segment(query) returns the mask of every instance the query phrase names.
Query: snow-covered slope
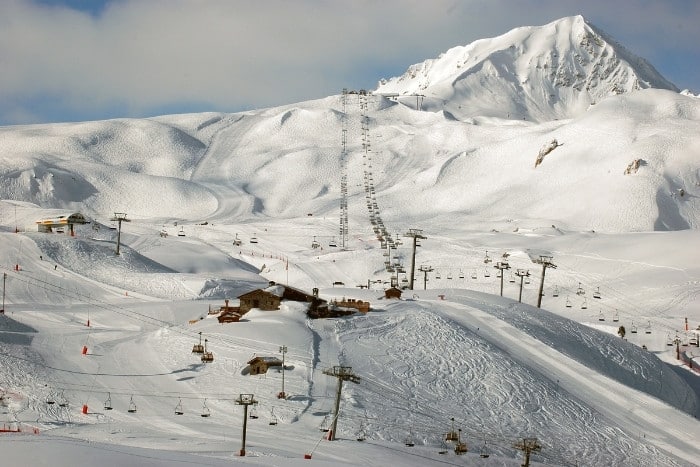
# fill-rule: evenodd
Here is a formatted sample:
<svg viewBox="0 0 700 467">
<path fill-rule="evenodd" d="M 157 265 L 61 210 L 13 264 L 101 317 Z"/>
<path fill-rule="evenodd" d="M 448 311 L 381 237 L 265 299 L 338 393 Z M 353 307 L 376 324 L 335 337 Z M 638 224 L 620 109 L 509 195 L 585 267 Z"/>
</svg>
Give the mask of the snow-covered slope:
<svg viewBox="0 0 700 467">
<path fill-rule="evenodd" d="M 498 37 L 479 40 L 467 45 L 453 48 L 438 57 L 412 66 L 401 76 L 380 81 L 377 93 L 424 96 L 422 107 L 429 110 L 445 109 L 461 119 L 482 115 L 503 118 L 547 121 L 557 118 L 570 118 L 585 112 L 589 105 L 599 102 L 609 96 L 650 88 L 678 91 L 676 87 L 664 78 L 645 60 L 636 56 L 607 35 L 590 24 L 580 15 L 560 19 L 543 26 L 517 28 Z"/>
<path fill-rule="evenodd" d="M 355 93 L 267 109 L 231 114 L 172 115 L 155 118 L 0 128 L 0 264 L 6 301 L 0 319 L 0 416 L 4 426 L 31 434 L 0 433 L 0 458 L 18 466 L 39 459 L 57 466 L 100 465 L 220 465 L 226 464 L 306 465 L 305 453 L 322 465 L 522 465 L 522 453 L 513 446 L 535 436 L 543 448 L 532 456 L 541 465 L 693 466 L 700 454 L 700 380 L 676 356 L 700 356 L 692 341 L 700 320 L 700 171 L 700 100 L 678 92 L 628 54 L 575 16 L 541 28 L 525 28 L 467 47 L 485 57 L 458 81 L 445 60 L 427 67 L 431 90 L 447 92 L 444 104 L 426 97 L 423 110 L 416 110 L 414 97 L 397 99 Z M 318 287 L 321 298 L 369 300 L 373 312 L 336 319 L 308 320 L 301 304 L 285 302 L 278 312 L 250 311 L 240 322 L 222 325 L 207 311 L 273 280 L 309 291 Z M 381 298 L 391 279 L 386 263 L 410 272 L 412 250 L 407 229 L 420 229 L 425 236 L 416 252 L 415 288 L 398 301 Z M 324 441 L 338 382 L 324 371 L 340 365 L 351 367 L 360 384 L 344 383 L 336 442 Z M 76 227 L 75 235 L 37 232 L 35 221 L 80 211 L 94 223 Z M 277 399 L 283 375 L 277 370 L 252 377 L 246 367 L 251 356 L 278 356 L 286 346 L 285 399 Z M 243 414 L 239 394 L 255 394 L 257 419 L 248 419 L 247 457 L 238 457 Z M 341 195 L 347 194 L 349 229 L 346 248 L 336 248 Z M 452 417 L 470 451 L 458 458 L 444 439 Z M 510 81 L 513 102 L 477 108 Z M 190 351 L 203 334 L 216 359 L 207 365 Z M 128 215 L 120 236 L 121 254 L 114 255 L 118 234 L 108 226 L 115 211 Z M 553 257 L 540 297 L 541 266 L 532 262 L 542 254 Z M 468 82 L 491 68 L 502 76 L 477 87 Z M 391 249 L 377 240 L 378 218 L 395 245 Z M 523 58 L 558 68 L 555 74 L 524 66 Z M 510 267 L 499 281 L 493 265 L 507 257 Z M 527 83 L 500 78 L 514 65 Z M 406 287 L 409 272 L 395 272 L 393 280 Z M 510 105 L 527 112 L 529 118 L 507 114 Z M 468 94 L 475 110 L 459 110 Z"/>
</svg>

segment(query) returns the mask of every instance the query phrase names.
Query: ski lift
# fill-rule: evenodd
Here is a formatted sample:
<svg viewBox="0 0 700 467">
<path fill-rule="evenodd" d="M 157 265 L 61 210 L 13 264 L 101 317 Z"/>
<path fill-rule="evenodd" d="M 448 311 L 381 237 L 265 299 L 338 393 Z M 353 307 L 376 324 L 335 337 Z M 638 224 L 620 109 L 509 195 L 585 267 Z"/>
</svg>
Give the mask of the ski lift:
<svg viewBox="0 0 700 467">
<path fill-rule="evenodd" d="M 619 322 L 619 312 L 618 314 L 617 310 L 613 316 L 613 322 Z"/>
<path fill-rule="evenodd" d="M 597 287 L 593 294 L 593 298 L 596 299 L 600 299 L 601 297 L 599 289 L 599 287 Z"/>
<path fill-rule="evenodd" d="M 210 417 L 211 413 L 211 412 L 206 403 L 206 399 L 204 399 L 201 415 L 201 417 L 206 418 Z"/>
<path fill-rule="evenodd" d="M 253 406 L 251 406 L 249 413 L 249 418 L 252 419 L 258 419 L 259 417 L 256 409 L 254 404 Z"/>
<path fill-rule="evenodd" d="M 581 306 L 581 309 L 587 309 L 587 302 L 585 298 L 584 299 L 584 300 Z"/>
<path fill-rule="evenodd" d="M 445 441 L 443 440 L 441 443 L 441 448 L 439 452 L 438 450 L 438 454 L 444 455 L 448 453 L 448 447 Z"/>
<path fill-rule="evenodd" d="M 49 405 L 51 405 L 55 404 L 55 401 L 53 397 L 49 394 L 46 399 L 46 403 Z"/>
<path fill-rule="evenodd" d="M 635 334 L 639 331 L 637 331 L 637 327 L 633 322 L 631 328 L 630 332 Z"/>
<path fill-rule="evenodd" d="M 485 443 L 481 446 L 480 451 L 480 455 L 479 453 L 480 458 L 488 458 L 490 454 L 489 454 L 486 441 L 483 442 Z"/>
<path fill-rule="evenodd" d="M 580 281 L 576 292 L 577 295 L 585 295 L 585 291 L 582 287 Z"/>
<path fill-rule="evenodd" d="M 488 251 L 486 251 L 486 253 L 483 261 L 484 261 L 485 264 L 487 264 L 492 261 L 490 257 L 488 255 Z"/>
<path fill-rule="evenodd" d="M 274 406 L 271 410 L 269 423 L 268 423 L 269 425 L 274 426 L 278 424 L 278 419 L 276 415 L 274 413 Z"/>
<path fill-rule="evenodd" d="M 436 271 L 435 278 L 437 280 L 441 279 L 441 276 L 439 271 Z"/>
<path fill-rule="evenodd" d="M 202 339 L 201 335 L 202 333 L 200 330 L 199 335 L 199 342 L 198 344 L 194 344 L 192 349 L 192 353 L 197 354 L 203 354 L 204 352 L 204 347 L 202 344 Z"/>
<path fill-rule="evenodd" d="M 529 272 L 530 271 L 528 271 L 525 277 L 525 281 L 524 282 L 526 285 L 531 283 Z"/>
<path fill-rule="evenodd" d="M 464 279 L 465 277 L 465 276 L 461 269 L 460 268 L 459 277 L 458 275 L 459 279 Z"/>
<path fill-rule="evenodd" d="M 108 393 L 108 396 L 103 405 L 104 410 L 113 410 L 111 398 L 111 393 Z"/>
<path fill-rule="evenodd" d="M 176 406 L 174 411 L 175 415 L 183 415 L 184 413 L 182 405 L 182 401 L 181 398 L 180 398 L 177 405 Z"/>
<path fill-rule="evenodd" d="M 409 434 L 404 441 L 405 446 L 410 447 L 414 447 L 415 445 L 413 434 L 412 432 L 409 432 Z"/>
<path fill-rule="evenodd" d="M 558 286 L 555 286 L 554 290 L 552 294 L 553 297 L 558 297 L 559 295 L 559 291 Z"/>
<path fill-rule="evenodd" d="M 335 236 L 329 243 L 329 247 L 337 247 L 337 244 L 335 240 Z"/>
<path fill-rule="evenodd" d="M 213 354 L 211 351 L 207 351 L 206 346 L 207 341 L 208 343 L 208 339 L 205 338 L 204 351 L 202 355 L 201 356 L 201 361 L 204 363 L 209 363 L 213 362 L 214 358 Z"/>
<path fill-rule="evenodd" d="M 468 450 L 467 445 L 466 443 L 461 441 L 461 429 L 459 429 L 458 432 L 458 439 L 454 449 L 454 451 L 456 455 L 460 455 L 466 453 Z"/>
<path fill-rule="evenodd" d="M 605 318 L 602 312 L 602 310 L 599 314 L 598 321 L 605 321 Z"/>
<path fill-rule="evenodd" d="M 452 272 L 448 273 L 447 278 L 448 280 L 452 280 L 452 278 L 453 278 L 451 273 Z"/>
<path fill-rule="evenodd" d="M 323 419 L 320 425 L 319 430 L 322 432 L 327 432 L 329 431 L 328 418 L 328 414 L 326 414 Z"/>
<path fill-rule="evenodd" d="M 460 438 L 459 437 L 458 433 L 455 431 L 454 426 L 454 419 L 452 416 L 451 421 L 451 429 L 445 436 L 445 441 L 456 441 Z"/>
<path fill-rule="evenodd" d="M 476 280 L 477 278 L 477 274 L 476 270 L 474 270 L 471 275 L 471 279 L 472 279 Z"/>
<path fill-rule="evenodd" d="M 666 343 L 667 346 L 673 346 L 673 342 L 670 336 L 670 334 L 667 334 Z"/>
<path fill-rule="evenodd" d="M 651 324 L 649 320 L 647 327 L 645 329 L 645 334 L 651 334 L 652 330 L 651 329 Z"/>
<path fill-rule="evenodd" d="M 515 279 L 512 272 L 511 271 L 509 278 L 509 282 L 511 283 L 515 283 Z"/>
<path fill-rule="evenodd" d="M 236 246 L 240 246 L 242 245 L 242 241 L 239 239 L 238 234 L 237 232 L 233 241 L 233 245 Z"/>
<path fill-rule="evenodd" d="M 490 273 L 488 269 L 485 269 L 484 277 L 486 278 L 490 278 Z"/>
<path fill-rule="evenodd" d="M 130 399 L 130 401 L 127 412 L 130 413 L 136 413 L 137 410 L 135 402 L 133 400 L 133 394 Z"/>
<path fill-rule="evenodd" d="M 360 442 L 365 441 L 366 438 L 366 434 L 362 422 L 356 436 L 356 440 Z"/>
<path fill-rule="evenodd" d="M 62 390 L 58 401 L 59 408 L 60 407 L 67 407 L 69 404 L 67 399 L 63 391 Z"/>
<path fill-rule="evenodd" d="M 258 240 L 255 234 L 250 238 L 250 243 L 255 244 L 259 243 L 258 242 Z"/>
<path fill-rule="evenodd" d="M 185 235 L 184 228 L 181 226 L 179 230 L 177 235 L 180 237 L 184 237 Z"/>
<path fill-rule="evenodd" d="M 566 303 L 565 304 L 566 308 L 572 308 L 572 305 L 567 295 Z"/>
<path fill-rule="evenodd" d="M 315 249 L 320 247 L 320 243 L 316 240 L 316 236 L 314 236 L 312 241 L 311 246 L 314 250 Z"/>
</svg>

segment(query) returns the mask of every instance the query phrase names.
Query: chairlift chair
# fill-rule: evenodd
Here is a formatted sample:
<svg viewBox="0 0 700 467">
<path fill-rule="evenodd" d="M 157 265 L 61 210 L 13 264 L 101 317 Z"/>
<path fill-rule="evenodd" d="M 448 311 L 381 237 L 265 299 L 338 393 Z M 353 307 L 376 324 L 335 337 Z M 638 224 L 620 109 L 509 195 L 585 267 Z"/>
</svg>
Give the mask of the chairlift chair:
<svg viewBox="0 0 700 467">
<path fill-rule="evenodd" d="M 651 324 L 649 321 L 648 324 L 646 328 L 645 329 L 645 334 L 651 334 L 652 330 L 651 329 Z"/>
<path fill-rule="evenodd" d="M 599 314 L 598 320 L 601 321 L 605 321 L 605 318 L 602 312 L 602 310 Z"/>
<path fill-rule="evenodd" d="M 414 447 L 415 445 L 414 438 L 413 440 L 413 435 L 410 431 L 409 434 L 404 441 L 405 446 L 410 447 Z"/>
<path fill-rule="evenodd" d="M 108 396 L 103 405 L 104 410 L 113 410 L 111 398 L 111 393 L 108 393 Z"/>
<path fill-rule="evenodd" d="M 199 343 L 193 345 L 192 353 L 197 354 L 203 354 L 204 352 L 204 347 L 202 344 L 202 340 L 201 336 L 202 332 L 200 330 L 199 335 Z"/>
<path fill-rule="evenodd" d="M 673 346 L 673 342 L 670 336 L 670 334 L 667 334 L 666 343 L 667 346 Z"/>
<path fill-rule="evenodd" d="M 585 295 L 585 291 L 582 287 L 580 281 L 576 292 L 577 295 Z"/>
<path fill-rule="evenodd" d="M 250 419 L 258 419 L 259 417 L 256 409 L 254 404 L 250 409 L 248 415 Z"/>
<path fill-rule="evenodd" d="M 458 278 L 459 276 L 459 279 L 464 279 L 465 277 L 464 272 L 463 274 L 462 270 L 460 270 L 459 274 Z"/>
<path fill-rule="evenodd" d="M 448 280 L 452 280 L 452 274 L 450 273 L 448 273 L 447 278 Z"/>
<path fill-rule="evenodd" d="M 477 279 L 477 272 L 475 271 L 473 271 L 471 275 L 471 279 L 477 280 L 475 279 Z"/>
<path fill-rule="evenodd" d="M 271 411 L 270 415 L 270 419 L 268 423 L 268 425 L 274 426 L 278 424 L 278 419 L 276 415 L 274 413 L 274 408 L 272 408 Z"/>
<path fill-rule="evenodd" d="M 480 458 L 488 458 L 490 454 L 489 454 L 486 441 L 484 441 L 484 443 L 480 449 L 480 455 L 479 453 Z"/>
<path fill-rule="evenodd" d="M 323 419 L 319 427 L 319 430 L 322 432 L 328 432 L 329 430 L 328 418 L 328 414 L 326 414 Z"/>
<path fill-rule="evenodd" d="M 52 405 L 56 403 L 55 402 L 54 398 L 50 395 L 46 397 L 46 402 L 48 405 Z"/>
<path fill-rule="evenodd" d="M 484 277 L 486 278 L 490 278 L 490 273 L 488 269 L 485 269 Z"/>
<path fill-rule="evenodd" d="M 182 406 L 182 402 L 181 398 L 180 398 L 174 410 L 175 415 L 183 415 L 184 413 Z"/>
<path fill-rule="evenodd" d="M 436 271 L 435 278 L 437 280 L 441 279 L 441 276 L 439 271 Z"/>
<path fill-rule="evenodd" d="M 181 237 L 184 237 L 185 235 L 184 228 L 181 226 L 179 230 L 177 235 Z"/>
<path fill-rule="evenodd" d="M 238 233 L 236 233 L 233 241 L 233 245 L 236 246 L 241 246 L 242 242 L 239 238 L 238 235 Z"/>
<path fill-rule="evenodd" d="M 566 303 L 565 304 L 566 308 L 571 308 L 572 306 L 572 305 L 567 295 Z"/>
<path fill-rule="evenodd" d="M 205 418 L 210 417 L 211 413 L 211 412 L 206 403 L 206 399 L 204 399 L 203 406 L 201 414 L 201 417 Z"/>
<path fill-rule="evenodd" d="M 458 432 L 458 439 L 454 449 L 454 451 L 456 455 L 460 455 L 465 453 L 468 452 L 467 444 L 466 443 L 461 441 L 461 429 L 459 429 Z"/>
<path fill-rule="evenodd" d="M 209 363 L 213 362 L 214 358 L 213 354 L 211 351 L 207 351 L 206 345 L 208 341 L 209 340 L 205 338 L 204 345 L 204 351 L 201 356 L 201 361 L 204 363 Z"/>
<path fill-rule="evenodd" d="M 630 332 L 634 334 L 635 334 L 639 331 L 637 331 L 637 327 L 633 322 L 631 328 Z"/>
<path fill-rule="evenodd" d="M 492 261 L 490 257 L 488 255 L 488 251 L 486 251 L 486 253 L 483 261 L 484 261 L 485 265 L 486 264 Z"/>
<path fill-rule="evenodd" d="M 584 300 L 581 306 L 581 309 L 587 309 L 587 302 L 585 298 L 584 299 Z"/>
<path fill-rule="evenodd" d="M 509 282 L 511 283 L 515 283 L 515 279 L 512 272 L 511 271 L 509 278 Z"/>
<path fill-rule="evenodd" d="M 445 437 L 445 441 L 450 441 L 450 442 L 458 440 L 459 436 L 457 432 L 454 428 L 454 418 L 451 418 L 451 427 L 450 431 L 446 433 Z"/>
<path fill-rule="evenodd" d="M 250 243 L 255 244 L 259 243 L 258 242 L 258 240 L 255 234 L 250 238 Z"/>
<path fill-rule="evenodd" d="M 596 299 L 600 299 L 601 297 L 600 290 L 599 292 L 599 287 L 597 287 L 593 294 L 593 298 Z"/>
<path fill-rule="evenodd" d="M 329 243 L 329 247 L 337 247 L 337 244 L 334 237 Z"/>
<path fill-rule="evenodd" d="M 358 431 L 356 436 L 356 440 L 361 442 L 366 440 L 366 434 L 362 423 L 361 423 Z"/>
<path fill-rule="evenodd" d="M 133 400 L 133 396 L 131 396 L 129 405 L 127 411 L 129 413 L 136 413 L 137 410 L 135 402 Z"/>
<path fill-rule="evenodd" d="M 69 404 L 67 399 L 65 396 L 64 392 L 62 391 L 59 398 L 58 403 L 59 407 L 67 407 Z"/>
<path fill-rule="evenodd" d="M 617 310 L 613 316 L 613 322 L 619 322 L 619 312 L 618 314 Z"/>
<path fill-rule="evenodd" d="M 552 294 L 552 297 L 558 297 L 559 295 L 559 291 L 558 286 L 555 286 L 554 290 Z"/>
</svg>

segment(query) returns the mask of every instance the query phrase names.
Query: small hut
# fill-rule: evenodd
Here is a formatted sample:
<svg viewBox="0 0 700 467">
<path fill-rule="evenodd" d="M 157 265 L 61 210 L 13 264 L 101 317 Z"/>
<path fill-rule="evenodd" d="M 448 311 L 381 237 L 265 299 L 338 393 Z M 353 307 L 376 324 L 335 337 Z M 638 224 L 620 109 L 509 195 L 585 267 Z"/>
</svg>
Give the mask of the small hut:
<svg viewBox="0 0 700 467">
<path fill-rule="evenodd" d="M 249 366 L 251 376 L 252 375 L 265 374 L 270 367 L 282 367 L 282 361 L 275 357 L 266 357 L 254 356 L 251 360 L 247 362 Z"/>
<path fill-rule="evenodd" d="M 387 289 L 386 288 L 384 295 L 385 299 L 400 299 L 401 297 L 402 292 L 399 288 L 395 287 L 391 287 Z"/>
</svg>

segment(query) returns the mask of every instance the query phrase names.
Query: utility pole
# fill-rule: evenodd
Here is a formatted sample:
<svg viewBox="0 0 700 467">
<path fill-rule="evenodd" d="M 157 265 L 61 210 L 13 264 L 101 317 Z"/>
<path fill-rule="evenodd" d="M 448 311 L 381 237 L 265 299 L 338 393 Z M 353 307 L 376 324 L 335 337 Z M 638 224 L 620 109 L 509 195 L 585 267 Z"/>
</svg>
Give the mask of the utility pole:
<svg viewBox="0 0 700 467">
<path fill-rule="evenodd" d="M 115 212 L 114 217 L 109 220 L 118 222 L 118 231 L 116 251 L 116 255 L 120 255 L 120 238 L 122 222 L 129 222 L 132 220 L 127 219 L 127 213 L 119 213 Z"/>
<path fill-rule="evenodd" d="M 522 301 L 522 297 L 523 283 L 524 277 L 529 277 L 529 270 L 519 269 L 517 269 L 515 275 L 516 273 L 516 276 L 520 277 L 520 285 L 519 300 L 517 301 L 521 302 Z"/>
<path fill-rule="evenodd" d="M 538 264 L 542 264 L 542 272 L 541 279 L 539 287 L 537 305 L 538 308 L 541 308 L 541 302 L 543 294 L 543 288 L 546 270 L 548 267 L 553 268 L 558 267 L 552 263 L 553 256 L 544 255 L 540 255 L 538 259 L 532 261 Z"/>
<path fill-rule="evenodd" d="M 494 268 L 499 269 L 500 279 L 500 296 L 503 296 L 504 275 L 503 271 L 510 268 L 509 264 L 505 258 L 504 261 L 497 262 L 494 266 Z"/>
<path fill-rule="evenodd" d="M 282 399 L 286 399 L 285 386 L 284 387 L 285 378 L 284 380 L 285 364 L 285 355 L 287 352 L 287 347 L 285 346 L 281 346 L 280 345 L 279 350 L 282 354 L 282 389 L 280 393 L 278 394 L 278 398 Z"/>
<path fill-rule="evenodd" d="M 676 352 L 677 360 L 679 360 L 681 359 L 680 354 L 680 348 L 681 340 L 679 336 L 677 334 L 672 342 L 676 345 Z"/>
<path fill-rule="evenodd" d="M 519 450 L 523 451 L 525 456 L 524 462 L 521 467 L 529 467 L 530 463 L 530 456 L 531 452 L 537 452 L 541 450 L 541 446 L 538 442 L 537 438 L 524 438 L 521 442 L 517 443 L 514 447 Z"/>
<path fill-rule="evenodd" d="M 5 310 L 5 289 L 6 283 L 7 273 L 4 272 L 3 275 L 3 286 L 2 303 L 2 307 L 0 310 L 0 314 L 4 314 Z"/>
<path fill-rule="evenodd" d="M 242 444 L 240 449 L 239 456 L 245 456 L 246 432 L 247 427 L 248 411 L 248 406 L 253 404 L 257 404 L 253 394 L 240 394 L 238 399 L 235 401 L 237 405 L 243 405 L 244 409 L 243 423 L 242 438 Z"/>
<path fill-rule="evenodd" d="M 333 368 L 324 370 L 323 373 L 330 376 L 336 377 L 338 380 L 337 390 L 335 404 L 335 411 L 331 428 L 328 435 L 328 440 L 331 441 L 335 440 L 341 395 L 343 381 L 350 381 L 359 384 L 361 378 L 352 373 L 352 367 L 346 366 L 334 366 Z"/>
<path fill-rule="evenodd" d="M 415 259 L 417 243 L 418 239 L 426 239 L 427 237 L 423 236 L 421 229 L 409 229 L 407 233 L 403 235 L 406 237 L 410 237 L 413 239 L 412 244 L 411 275 L 410 273 L 409 289 L 414 290 Z"/>
<path fill-rule="evenodd" d="M 430 266 L 422 265 L 419 269 L 419 271 L 424 273 L 424 290 L 426 290 L 427 286 L 427 273 L 433 271 L 433 268 Z M 411 288 L 412 290 L 412 285 Z"/>
</svg>

